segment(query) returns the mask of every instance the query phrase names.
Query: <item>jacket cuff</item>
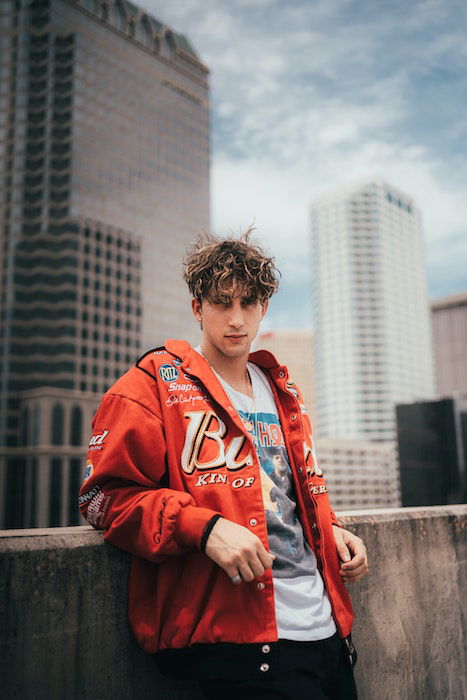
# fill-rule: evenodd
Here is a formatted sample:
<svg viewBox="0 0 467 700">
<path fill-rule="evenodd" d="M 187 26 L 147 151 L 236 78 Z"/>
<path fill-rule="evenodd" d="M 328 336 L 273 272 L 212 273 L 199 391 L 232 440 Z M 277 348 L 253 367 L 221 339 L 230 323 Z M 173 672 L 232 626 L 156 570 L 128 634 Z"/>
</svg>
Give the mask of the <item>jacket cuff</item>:
<svg viewBox="0 0 467 700">
<path fill-rule="evenodd" d="M 341 528 L 343 527 L 341 523 L 338 521 L 334 511 L 331 511 L 331 518 L 332 524 L 337 526 Z"/>
<path fill-rule="evenodd" d="M 177 527 L 175 535 L 177 541 L 181 546 L 192 549 L 200 549 L 202 539 L 206 527 L 213 517 L 221 514 L 216 511 L 206 508 L 197 507 L 197 506 L 188 505 L 182 508 L 177 519 Z"/>
</svg>

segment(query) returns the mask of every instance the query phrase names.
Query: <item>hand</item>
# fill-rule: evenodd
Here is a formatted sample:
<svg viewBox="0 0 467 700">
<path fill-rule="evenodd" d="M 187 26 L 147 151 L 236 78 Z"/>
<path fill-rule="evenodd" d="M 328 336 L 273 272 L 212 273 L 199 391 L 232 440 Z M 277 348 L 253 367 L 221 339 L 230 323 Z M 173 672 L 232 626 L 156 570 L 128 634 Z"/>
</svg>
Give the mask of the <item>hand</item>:
<svg viewBox="0 0 467 700">
<path fill-rule="evenodd" d="M 366 548 L 361 538 L 346 530 L 333 524 L 333 530 L 337 551 L 339 558 L 342 563 L 340 573 L 344 582 L 355 582 L 364 576 L 368 571 L 368 565 L 366 552 Z"/>
<path fill-rule="evenodd" d="M 205 551 L 206 555 L 222 568 L 230 578 L 240 575 L 242 580 L 250 583 L 255 577 L 259 578 L 264 574 L 265 570 L 271 568 L 275 557 L 266 550 L 258 537 L 251 532 L 248 528 L 223 518 L 219 518 L 215 524 L 207 540 Z M 241 583 L 240 579 L 237 583 Z"/>
</svg>

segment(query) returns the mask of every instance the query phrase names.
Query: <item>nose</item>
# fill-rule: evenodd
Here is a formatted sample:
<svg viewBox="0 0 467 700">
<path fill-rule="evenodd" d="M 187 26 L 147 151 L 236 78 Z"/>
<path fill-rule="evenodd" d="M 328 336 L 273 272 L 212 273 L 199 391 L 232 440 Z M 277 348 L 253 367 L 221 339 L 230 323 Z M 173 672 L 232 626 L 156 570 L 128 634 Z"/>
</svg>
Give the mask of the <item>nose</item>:
<svg viewBox="0 0 467 700">
<path fill-rule="evenodd" d="M 231 307 L 230 312 L 228 324 L 232 327 L 238 329 L 242 327 L 244 322 L 243 315 L 243 310 L 240 303 L 234 302 Z"/>
</svg>

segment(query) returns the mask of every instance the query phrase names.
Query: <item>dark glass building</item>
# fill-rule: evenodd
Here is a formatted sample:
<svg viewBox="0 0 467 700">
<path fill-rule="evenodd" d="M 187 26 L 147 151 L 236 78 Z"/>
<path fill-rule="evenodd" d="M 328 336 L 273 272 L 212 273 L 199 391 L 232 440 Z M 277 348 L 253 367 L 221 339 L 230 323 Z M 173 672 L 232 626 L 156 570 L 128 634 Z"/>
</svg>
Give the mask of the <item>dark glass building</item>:
<svg viewBox="0 0 467 700">
<path fill-rule="evenodd" d="M 467 398 L 444 398 L 436 400 L 396 406 L 398 443 L 399 451 L 402 501 L 402 506 L 431 506 L 467 502 Z"/>
<path fill-rule="evenodd" d="M 187 292 L 181 277 L 181 258 L 186 247 L 209 222 L 209 137 L 208 72 L 186 38 L 126 0 L 2 0 L 0 7 L 0 190 L 0 528 L 69 523 L 73 507 L 63 495 L 75 489 L 78 461 L 82 475 L 90 417 L 101 395 L 143 350 L 160 344 L 168 337 L 196 338 Z M 58 432 L 56 405 L 63 411 L 61 443 L 52 438 L 51 423 Z M 78 409 L 82 412 L 82 428 L 70 428 Z"/>
</svg>

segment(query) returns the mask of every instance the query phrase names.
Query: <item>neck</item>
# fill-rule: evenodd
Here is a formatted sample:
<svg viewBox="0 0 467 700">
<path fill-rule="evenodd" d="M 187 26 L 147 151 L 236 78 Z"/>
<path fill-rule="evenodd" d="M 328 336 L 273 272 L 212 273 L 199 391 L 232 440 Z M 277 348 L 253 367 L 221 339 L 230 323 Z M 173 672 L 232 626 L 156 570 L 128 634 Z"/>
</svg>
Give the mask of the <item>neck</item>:
<svg viewBox="0 0 467 700">
<path fill-rule="evenodd" d="M 252 397 L 252 391 L 251 384 L 247 368 L 248 354 L 238 357 L 227 357 L 221 353 L 215 351 L 215 349 L 208 347 L 203 343 L 201 346 L 202 353 L 213 369 L 231 386 L 238 391 Z"/>
</svg>

